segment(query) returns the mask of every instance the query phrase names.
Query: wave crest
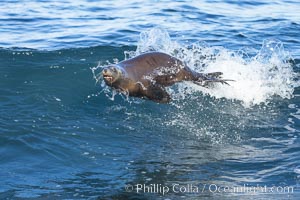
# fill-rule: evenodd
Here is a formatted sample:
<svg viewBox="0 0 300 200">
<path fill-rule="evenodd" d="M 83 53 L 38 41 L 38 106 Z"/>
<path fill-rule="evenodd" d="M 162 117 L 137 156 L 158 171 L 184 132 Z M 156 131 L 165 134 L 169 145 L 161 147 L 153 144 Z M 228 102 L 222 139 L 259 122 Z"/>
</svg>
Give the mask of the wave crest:
<svg viewBox="0 0 300 200">
<path fill-rule="evenodd" d="M 128 57 L 135 56 L 145 52 L 154 51 L 164 52 L 172 55 L 182 60 L 191 68 L 199 72 L 214 72 L 218 71 L 223 72 L 223 78 L 236 80 L 234 82 L 230 82 L 230 86 L 222 85 L 217 85 L 213 88 L 205 88 L 189 83 L 182 84 L 178 87 L 184 87 L 185 94 L 178 94 L 178 91 L 171 90 L 175 97 L 187 95 L 187 93 L 192 94 L 196 91 L 200 91 L 204 94 L 212 96 L 216 98 L 223 98 L 241 101 L 245 106 L 249 106 L 267 102 L 277 95 L 283 98 L 292 98 L 295 87 L 299 87 L 299 82 L 296 78 L 297 74 L 293 71 L 292 58 L 287 50 L 285 50 L 282 42 L 274 39 L 264 41 L 260 50 L 254 55 L 252 55 L 244 50 L 234 51 L 221 47 L 212 47 L 200 42 L 186 45 L 173 41 L 166 30 L 159 28 L 155 28 L 141 33 L 136 52 L 127 52 Z"/>
</svg>

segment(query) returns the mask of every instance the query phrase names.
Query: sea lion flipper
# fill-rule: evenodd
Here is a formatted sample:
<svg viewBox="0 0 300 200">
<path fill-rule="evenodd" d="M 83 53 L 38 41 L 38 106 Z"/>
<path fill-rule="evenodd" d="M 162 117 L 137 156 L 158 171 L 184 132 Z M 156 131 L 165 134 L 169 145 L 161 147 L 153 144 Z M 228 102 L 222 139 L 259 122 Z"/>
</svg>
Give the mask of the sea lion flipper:
<svg viewBox="0 0 300 200">
<path fill-rule="evenodd" d="M 222 78 L 220 77 L 224 74 L 221 72 L 214 72 L 205 74 L 207 77 L 218 78 Z"/>
<path fill-rule="evenodd" d="M 145 90 L 144 91 L 145 96 L 150 99 L 157 102 L 162 103 L 167 103 L 171 101 L 171 97 L 170 96 L 162 86 L 153 84 L 153 85 L 150 86 Z"/>
<path fill-rule="evenodd" d="M 212 84 L 210 83 L 219 83 L 227 85 L 231 85 L 227 82 L 229 81 L 233 81 L 235 80 L 226 79 L 222 79 L 221 76 L 224 73 L 220 72 L 213 72 L 211 73 L 204 74 L 200 73 L 197 73 L 193 82 L 198 85 L 209 88 L 208 87 Z"/>
<path fill-rule="evenodd" d="M 196 84 L 199 85 L 203 87 L 209 88 L 212 82 L 213 83 L 219 83 L 227 85 L 231 85 L 227 82 L 229 81 L 233 81 L 235 80 L 223 79 L 209 78 L 211 79 L 201 80 L 193 81 L 195 85 Z"/>
</svg>

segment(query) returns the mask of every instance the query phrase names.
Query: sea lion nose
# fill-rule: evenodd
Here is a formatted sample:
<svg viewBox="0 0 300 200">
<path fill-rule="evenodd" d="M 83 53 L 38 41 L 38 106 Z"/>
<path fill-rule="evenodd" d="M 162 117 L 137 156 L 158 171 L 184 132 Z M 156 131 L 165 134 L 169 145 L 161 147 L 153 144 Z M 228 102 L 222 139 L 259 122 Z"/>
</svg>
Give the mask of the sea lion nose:
<svg viewBox="0 0 300 200">
<path fill-rule="evenodd" d="M 108 71 L 109 70 L 105 69 L 104 68 L 103 73 L 107 73 Z"/>
</svg>

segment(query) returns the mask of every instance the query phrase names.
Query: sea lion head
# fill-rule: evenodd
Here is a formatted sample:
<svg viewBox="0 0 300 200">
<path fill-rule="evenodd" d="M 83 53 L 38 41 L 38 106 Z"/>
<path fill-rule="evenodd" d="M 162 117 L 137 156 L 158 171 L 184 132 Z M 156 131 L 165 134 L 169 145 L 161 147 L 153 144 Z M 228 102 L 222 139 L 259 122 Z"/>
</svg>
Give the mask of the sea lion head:
<svg viewBox="0 0 300 200">
<path fill-rule="evenodd" d="M 117 65 L 110 65 L 106 67 L 105 66 L 102 72 L 102 75 L 106 84 L 111 85 L 121 78 L 124 73 L 122 69 Z"/>
</svg>

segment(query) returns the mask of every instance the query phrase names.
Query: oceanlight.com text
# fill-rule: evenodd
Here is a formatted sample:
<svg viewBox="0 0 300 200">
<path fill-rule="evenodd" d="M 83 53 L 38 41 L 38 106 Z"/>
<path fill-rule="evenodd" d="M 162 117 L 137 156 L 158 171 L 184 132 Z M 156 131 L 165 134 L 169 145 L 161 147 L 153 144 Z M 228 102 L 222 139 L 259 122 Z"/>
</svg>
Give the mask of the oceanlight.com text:
<svg viewBox="0 0 300 200">
<path fill-rule="evenodd" d="M 270 193 L 271 194 L 290 194 L 294 192 L 294 186 L 278 186 L 256 185 L 250 185 L 246 184 L 239 186 L 222 186 L 215 184 L 180 184 L 176 183 L 167 185 L 161 184 L 142 184 L 138 183 L 136 184 L 129 184 L 125 186 L 125 192 L 131 192 L 139 194 L 140 193 L 149 193 L 156 194 L 165 195 L 169 193 L 189 194 L 206 193 L 225 193 L 248 194 L 258 194 L 262 193 L 266 194 Z"/>
</svg>

